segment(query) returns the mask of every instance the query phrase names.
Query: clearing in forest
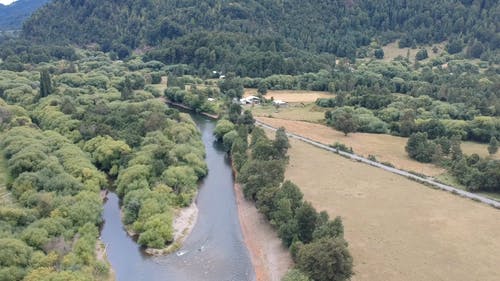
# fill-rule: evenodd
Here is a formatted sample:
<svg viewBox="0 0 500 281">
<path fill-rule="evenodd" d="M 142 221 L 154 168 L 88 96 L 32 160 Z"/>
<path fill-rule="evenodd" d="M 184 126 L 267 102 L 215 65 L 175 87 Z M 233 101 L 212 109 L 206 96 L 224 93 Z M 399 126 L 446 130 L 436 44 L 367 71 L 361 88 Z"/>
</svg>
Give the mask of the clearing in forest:
<svg viewBox="0 0 500 281">
<path fill-rule="evenodd" d="M 250 106 L 252 111 L 253 116 L 260 117 L 270 117 L 282 119 L 292 120 L 296 120 L 312 122 L 319 122 L 324 120 L 325 111 L 328 109 L 319 107 L 312 103 L 304 105 L 299 103 L 290 104 L 285 108 L 276 108 L 272 105 L 258 105 Z"/>
<path fill-rule="evenodd" d="M 422 48 L 426 48 L 429 58 L 433 58 L 440 55 L 445 49 L 445 43 L 437 44 L 430 46 L 421 47 L 415 48 L 399 48 L 397 41 L 392 43 L 388 44 L 382 48 L 384 52 L 384 56 L 383 61 L 389 62 L 399 56 L 406 58 L 409 51 L 409 60 L 414 63 L 417 52 Z M 436 47 L 437 53 L 432 52 L 433 47 Z"/>
<path fill-rule="evenodd" d="M 350 160 L 291 138 L 290 160 L 285 177 L 298 184 L 305 196 L 318 210 L 326 210 L 332 217 L 341 216 L 344 222 L 345 236 L 354 259 L 354 281 L 394 281 L 449 280 L 464 281 L 475 280 L 490 281 L 497 280 L 500 275 L 500 257 L 497 252 L 500 247 L 500 211 L 489 206 L 442 191 L 433 189 L 402 177 L 365 164 Z"/>
<path fill-rule="evenodd" d="M 284 101 L 288 103 L 311 103 L 315 102 L 319 98 L 331 98 L 335 97 L 335 95 L 320 91 L 293 90 L 269 90 L 264 97 L 268 99 L 274 98 L 274 100 L 280 100 Z M 250 88 L 246 88 L 244 92 L 244 98 L 252 95 L 257 95 L 257 89 Z"/>
</svg>

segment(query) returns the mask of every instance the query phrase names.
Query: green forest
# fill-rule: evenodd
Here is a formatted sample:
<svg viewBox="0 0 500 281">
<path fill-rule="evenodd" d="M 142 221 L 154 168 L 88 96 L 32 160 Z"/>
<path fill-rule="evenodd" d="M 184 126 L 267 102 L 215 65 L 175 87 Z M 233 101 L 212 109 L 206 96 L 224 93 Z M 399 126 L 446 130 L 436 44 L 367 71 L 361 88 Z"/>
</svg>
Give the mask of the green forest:
<svg viewBox="0 0 500 281">
<path fill-rule="evenodd" d="M 0 146 L 9 175 L 2 183 L 12 196 L 1 208 L 0 243 L 2 248 L 0 277 L 4 280 L 108 280 L 109 266 L 106 261 L 96 259 L 95 249 L 101 223 L 102 199 L 99 194 L 103 189 L 114 188 L 123 200 L 123 222 L 131 232 L 137 235 L 139 244 L 150 248 L 163 248 L 173 241 L 172 219 L 174 209 L 190 205 L 196 192 L 198 180 L 207 173 L 204 157 L 204 148 L 198 130 L 189 116 L 169 108 L 155 98 L 159 94 L 152 84 L 151 74 L 157 72 L 162 65 L 142 64 L 139 70 L 132 61 L 126 64 L 113 62 L 103 53 L 81 52 L 79 61 L 55 61 L 49 64 L 35 65 L 32 70 L 19 72 L 0 70 L 0 117 L 1 139 Z"/>
<path fill-rule="evenodd" d="M 120 196 L 124 226 L 143 248 L 163 249 L 173 243 L 173 221 L 176 210 L 190 205 L 196 196 L 199 181 L 208 173 L 201 135 L 189 115 L 165 105 L 165 101 L 177 103 L 193 110 L 220 116 L 214 133 L 230 157 L 246 198 L 252 201 L 276 231 L 284 246 L 289 249 L 296 266 L 283 280 L 347 280 L 353 275 L 353 259 L 348 249 L 341 217 L 330 219 L 326 212 L 319 212 L 307 201 L 297 185 L 285 179 L 289 144 L 283 128 L 277 131 L 274 139 L 270 139 L 262 129 L 255 126 L 252 112 L 236 104 L 246 88 L 255 88 L 264 102 L 268 90 L 307 90 L 322 91 L 332 96 L 316 100 L 315 105 L 325 112 L 320 122 L 348 135 L 357 132 L 407 137 L 406 153 L 416 161 L 435 164 L 446 169 L 465 190 L 500 193 L 500 159 L 462 153 L 461 142 L 468 141 L 487 144 L 489 155 L 497 154 L 500 138 L 500 2 L 491 0 L 398 1 L 390 0 L 329 1 L 263 0 L 241 1 L 168 1 L 146 0 L 136 1 L 54 0 L 35 12 L 24 24 L 20 34 L 3 34 L 0 38 L 0 262 L 0 280 L 110 280 L 110 264 L 98 254 L 104 190 L 112 189 Z M 409 50 L 407 55 L 387 60 L 389 43 Z"/>
<path fill-rule="evenodd" d="M 345 57 L 352 60 L 371 56 L 370 46 L 377 45 L 382 46 L 399 38 L 399 47 L 416 47 L 423 44 L 446 42 L 447 51 L 452 55 L 466 50 L 467 57 L 496 62 L 500 61 L 498 49 L 500 43 L 498 16 L 499 2 L 491 0 L 401 1 L 387 0 L 374 2 L 369 0 L 353 1 L 281 1 L 277 0 L 229 1 L 214 0 L 208 1 L 97 1 L 57 0 L 43 7 L 25 22 L 20 41 L 10 48 L 2 50 L 0 55 L 4 59 L 13 52 L 19 54 L 22 61 L 45 61 L 51 57 L 69 56 L 59 46 L 58 51 L 30 46 L 34 42 L 44 45 L 56 45 L 77 44 L 81 46 L 91 46 L 120 58 L 128 57 L 133 51 L 145 53 L 144 60 L 158 60 L 170 65 L 186 64 L 192 72 L 202 75 L 209 75 L 212 70 L 236 73 L 241 76 L 262 77 L 274 74 L 298 74 L 332 68 L 336 57 Z"/>
</svg>

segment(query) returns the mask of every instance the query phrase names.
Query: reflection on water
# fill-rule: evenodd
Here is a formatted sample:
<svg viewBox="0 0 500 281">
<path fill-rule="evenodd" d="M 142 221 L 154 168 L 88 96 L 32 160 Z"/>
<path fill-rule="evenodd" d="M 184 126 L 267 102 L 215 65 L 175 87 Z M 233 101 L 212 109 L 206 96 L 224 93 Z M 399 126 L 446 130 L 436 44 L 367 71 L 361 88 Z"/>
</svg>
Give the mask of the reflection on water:
<svg viewBox="0 0 500 281">
<path fill-rule="evenodd" d="M 183 247 L 177 252 L 167 256 L 159 257 L 150 257 L 142 253 L 138 245 L 125 233 L 120 218 L 119 201 L 115 193 L 110 193 L 104 208 L 103 216 L 105 222 L 101 235 L 102 239 L 107 246 L 108 258 L 115 272 L 118 281 L 146 280 L 151 281 L 157 280 L 182 281 L 191 280 L 238 281 L 255 280 L 254 273 L 246 247 L 243 241 L 239 223 L 233 188 L 233 180 L 231 168 L 224 152 L 214 141 L 213 132 L 216 122 L 197 116 L 193 116 L 201 132 L 206 149 L 206 159 L 209 170 L 208 176 L 202 182 L 197 199 L 197 203 L 199 210 L 198 220 L 191 234 L 186 240 Z"/>
</svg>

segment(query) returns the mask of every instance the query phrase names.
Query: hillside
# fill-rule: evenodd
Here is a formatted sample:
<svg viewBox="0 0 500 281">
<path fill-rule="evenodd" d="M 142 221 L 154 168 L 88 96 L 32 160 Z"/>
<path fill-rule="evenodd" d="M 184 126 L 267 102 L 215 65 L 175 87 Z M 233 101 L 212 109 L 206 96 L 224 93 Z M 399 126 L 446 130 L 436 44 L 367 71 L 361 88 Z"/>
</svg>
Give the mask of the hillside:
<svg viewBox="0 0 500 281">
<path fill-rule="evenodd" d="M 35 10 L 42 6 L 50 0 L 19 0 L 9 5 L 4 5 L 0 4 L 0 31 L 9 30 L 14 30 L 21 29 L 23 21 L 28 18 Z"/>
<path fill-rule="evenodd" d="M 159 1 L 153 0 L 131 1 L 62 0 L 52 2 L 35 13 L 27 22 L 23 29 L 23 37 L 39 42 L 74 43 L 81 44 L 98 43 L 103 51 L 113 50 L 119 57 L 126 57 L 132 49 L 155 46 L 147 57 L 169 63 L 181 63 L 208 69 L 218 68 L 235 71 L 242 75 L 261 76 L 272 73 L 283 73 L 292 74 L 319 69 L 331 64 L 333 56 L 353 58 L 367 56 L 369 51 L 365 47 L 371 44 L 385 44 L 400 38 L 400 47 L 414 46 L 448 40 L 448 52 L 453 53 L 460 52 L 467 46 L 469 56 L 488 60 L 495 58 L 500 43 L 499 24 L 496 20 L 500 6 L 498 1 L 485 0 L 405 1 L 383 0 L 374 5 L 370 0 L 344 1 L 278 1 L 274 0 L 230 1 Z"/>
</svg>

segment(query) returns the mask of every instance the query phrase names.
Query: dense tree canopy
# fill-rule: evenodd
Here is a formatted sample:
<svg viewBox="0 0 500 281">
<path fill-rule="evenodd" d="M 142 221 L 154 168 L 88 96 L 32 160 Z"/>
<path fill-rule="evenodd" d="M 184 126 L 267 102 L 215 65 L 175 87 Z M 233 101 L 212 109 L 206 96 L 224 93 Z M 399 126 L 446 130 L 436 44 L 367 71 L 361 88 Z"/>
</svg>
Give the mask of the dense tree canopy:
<svg viewBox="0 0 500 281">
<path fill-rule="evenodd" d="M 371 1 L 277 1 L 265 0 L 241 1 L 138 1 L 78 1 L 63 0 L 51 2 L 33 15 L 23 26 L 23 37 L 34 41 L 56 43 L 96 44 L 104 51 L 112 51 L 119 59 L 128 56 L 131 50 L 145 46 L 156 46 L 147 54 L 147 59 L 155 59 L 171 64 L 188 64 L 195 67 L 199 73 L 208 73 L 214 70 L 227 72 L 232 71 L 245 76 L 267 76 L 271 74 L 294 74 L 318 70 L 335 62 L 333 55 L 352 58 L 365 56 L 366 52 L 361 49 L 374 41 L 384 44 L 400 38 L 400 47 L 450 40 L 448 49 L 450 53 L 460 52 L 466 46 L 471 57 L 493 57 L 498 53 L 499 37 L 496 27 L 496 11 L 499 5 L 497 1 L 461 1 L 457 0 L 435 1 L 379 1 L 376 5 Z"/>
</svg>

